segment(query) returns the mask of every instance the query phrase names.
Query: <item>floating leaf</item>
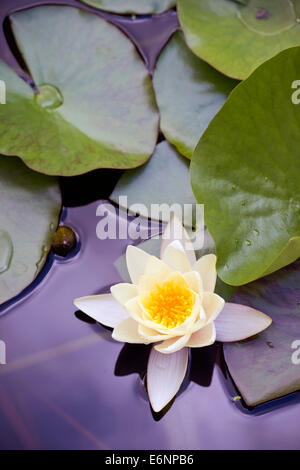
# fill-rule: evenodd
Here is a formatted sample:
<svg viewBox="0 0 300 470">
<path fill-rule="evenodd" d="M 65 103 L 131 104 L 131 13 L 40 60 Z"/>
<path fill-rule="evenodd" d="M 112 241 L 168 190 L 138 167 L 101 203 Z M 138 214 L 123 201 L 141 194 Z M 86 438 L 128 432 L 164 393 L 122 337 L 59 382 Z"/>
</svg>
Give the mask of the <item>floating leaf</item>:
<svg viewBox="0 0 300 470">
<path fill-rule="evenodd" d="M 176 5 L 176 0 L 80 0 L 84 3 L 99 9 L 111 12 L 129 14 L 149 14 L 160 13 L 171 8 Z"/>
<path fill-rule="evenodd" d="M 7 84 L 7 105 L 0 107 L 0 151 L 6 155 L 16 155 L 22 158 L 28 166 L 42 173 L 70 176 L 87 172 L 100 167 L 115 168 L 131 168 L 143 164 L 152 153 L 157 137 L 158 118 L 151 81 L 145 66 L 131 41 L 113 25 L 93 14 L 69 7 L 56 6 L 42 6 L 14 14 L 11 18 L 14 35 L 32 76 L 41 93 L 37 95 L 3 63 L 0 63 L 0 76 Z"/>
<path fill-rule="evenodd" d="M 294 105 L 291 99 L 292 91 L 291 84 L 300 74 L 300 47 L 284 51 L 258 68 L 248 79 L 235 88 L 221 110 L 210 124 L 200 140 L 194 154 L 191 166 L 192 185 L 197 201 L 205 205 L 205 222 L 216 244 L 216 250 L 218 257 L 218 272 L 223 281 L 232 285 L 239 285 L 247 283 L 281 268 L 297 259 L 300 255 L 300 198 L 299 175 L 300 153 L 300 106 Z"/>
<path fill-rule="evenodd" d="M 218 111 L 237 82 L 221 74 L 195 56 L 187 47 L 180 32 L 177 31 L 163 51 L 158 61 L 154 76 L 154 86 L 161 117 L 161 128 L 166 138 L 186 157 L 191 158 L 195 147 L 200 137 L 210 121 Z"/>
<path fill-rule="evenodd" d="M 273 323 L 269 328 L 253 338 L 243 342 L 235 343 L 227 343 L 224 347 L 225 358 L 232 377 L 240 392 L 248 405 L 253 406 L 282 396 L 297 391 L 300 387 L 300 366 L 292 359 L 295 354 L 295 341 L 300 347 L 300 296 L 300 261 L 297 262 L 263 279 L 237 289 L 233 299 L 234 302 L 245 304 L 264 312 L 272 317 Z"/>
<path fill-rule="evenodd" d="M 154 220 L 161 220 L 165 222 L 169 221 L 168 213 L 164 214 L 158 210 L 160 206 L 169 207 L 173 206 L 174 211 L 182 221 L 181 213 L 184 204 L 188 205 L 184 213 L 185 220 L 191 221 L 193 209 L 192 206 L 196 204 L 190 185 L 189 166 L 189 162 L 184 158 L 168 142 L 164 141 L 157 145 L 155 152 L 147 164 L 140 168 L 128 171 L 123 174 L 111 196 L 110 199 L 125 209 L 131 208 L 131 211 Z M 125 195 L 127 199 L 118 199 Z"/>
<path fill-rule="evenodd" d="M 265 61 L 284 49 L 294 46 L 300 45 L 300 26 L 297 21 L 297 13 L 292 2 L 288 0 L 249 0 L 246 5 L 228 0 L 178 0 L 178 15 L 187 43 L 194 53 L 217 69 L 228 76 L 243 80 L 256 68 Z"/>
<path fill-rule="evenodd" d="M 57 179 L 31 172 L 18 158 L 12 157 L 8 158 L 1 156 L 0 161 L 0 203 L 1 207 L 0 216 L 0 304 L 16 296 L 34 280 L 44 264 L 51 246 L 51 239 L 58 223 L 61 206 L 61 197 Z"/>
</svg>

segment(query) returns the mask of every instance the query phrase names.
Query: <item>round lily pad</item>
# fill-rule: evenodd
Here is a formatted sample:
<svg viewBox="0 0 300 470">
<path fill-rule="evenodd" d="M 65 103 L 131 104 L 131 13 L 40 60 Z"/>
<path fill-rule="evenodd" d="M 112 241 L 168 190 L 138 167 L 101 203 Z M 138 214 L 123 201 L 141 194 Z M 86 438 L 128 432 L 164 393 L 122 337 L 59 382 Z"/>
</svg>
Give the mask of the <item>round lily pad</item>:
<svg viewBox="0 0 300 470">
<path fill-rule="evenodd" d="M 180 22 L 184 32 L 187 43 L 194 53 L 220 71 L 228 76 L 239 79 L 245 79 L 256 68 L 265 61 L 286 48 L 300 45 L 300 35 L 299 12 L 297 8 L 297 3 L 290 0 L 250 0 L 246 2 L 241 2 L 230 0 L 178 0 L 178 13 Z"/>
<path fill-rule="evenodd" d="M 191 165 L 192 186 L 197 201 L 205 205 L 205 222 L 216 244 L 216 252 L 218 256 L 218 274 L 226 284 L 239 285 L 247 283 L 281 268 L 296 260 L 300 255 L 300 193 L 299 178 L 300 156 L 300 107 L 292 95 L 297 92 L 293 88 L 295 78 L 300 76 L 300 46 L 282 52 L 259 67 L 250 77 L 235 88 L 222 108 L 209 125 L 199 142 L 194 153 Z"/>
<path fill-rule="evenodd" d="M 51 240 L 58 223 L 61 207 L 61 195 L 57 179 L 36 173 L 27 168 L 17 157 L 0 157 L 0 200 L 1 204 L 0 219 L 0 304 L 14 297 L 24 290 L 36 277 L 41 270 L 51 247 Z"/>
<path fill-rule="evenodd" d="M 181 32 L 176 32 L 163 51 L 158 61 L 154 75 L 154 86 L 161 117 L 161 128 L 166 138 L 186 157 L 191 158 L 195 147 L 200 137 L 210 121 L 221 107 L 231 91 L 238 82 L 223 75 L 195 56 L 186 45 Z"/>
<path fill-rule="evenodd" d="M 152 14 L 161 13 L 175 6 L 176 4 L 176 0 L 80 0 L 86 4 L 102 10 L 116 13 L 131 14 Z"/>
<path fill-rule="evenodd" d="M 23 159 L 29 167 L 45 174 L 70 176 L 84 173 L 97 168 L 131 168 L 143 164 L 152 153 L 157 139 L 158 117 L 152 84 L 145 66 L 131 41 L 116 27 L 96 15 L 70 7 L 54 6 L 42 6 L 14 14 L 11 18 L 12 29 L 21 53 L 41 94 L 37 95 L 3 63 L 0 63 L 0 77 L 7 83 L 7 105 L 0 107 L 0 152 L 5 155 L 16 155 Z"/>
</svg>

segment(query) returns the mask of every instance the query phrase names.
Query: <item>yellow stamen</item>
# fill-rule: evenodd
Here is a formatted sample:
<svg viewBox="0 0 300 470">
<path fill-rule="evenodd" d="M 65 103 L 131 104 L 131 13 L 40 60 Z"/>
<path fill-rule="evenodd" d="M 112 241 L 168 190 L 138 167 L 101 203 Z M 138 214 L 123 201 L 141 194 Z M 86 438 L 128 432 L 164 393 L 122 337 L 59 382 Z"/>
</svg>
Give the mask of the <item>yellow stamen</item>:
<svg viewBox="0 0 300 470">
<path fill-rule="evenodd" d="M 191 315 L 195 299 L 195 296 L 188 287 L 175 280 L 169 280 L 156 285 L 156 288 L 144 297 L 142 303 L 151 320 L 160 325 L 162 325 L 168 328 L 174 328 L 183 324 L 190 315 Z"/>
</svg>

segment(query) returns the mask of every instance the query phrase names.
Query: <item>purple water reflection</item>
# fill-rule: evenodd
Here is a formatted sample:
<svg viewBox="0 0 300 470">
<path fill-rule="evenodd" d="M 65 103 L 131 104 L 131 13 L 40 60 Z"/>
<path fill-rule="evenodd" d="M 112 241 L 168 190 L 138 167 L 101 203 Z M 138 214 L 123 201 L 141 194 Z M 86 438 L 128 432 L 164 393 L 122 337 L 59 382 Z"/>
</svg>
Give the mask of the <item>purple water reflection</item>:
<svg viewBox="0 0 300 470">
<path fill-rule="evenodd" d="M 210 374 L 205 371 L 208 361 L 200 350 L 193 359 L 192 379 L 185 391 L 179 396 L 165 416 L 159 421 L 154 421 L 143 387 L 140 375 L 145 367 L 147 356 L 147 347 L 126 347 L 111 340 L 109 331 L 96 324 L 89 324 L 75 318 L 72 301 L 75 297 L 99 292 L 105 286 L 120 280 L 113 263 L 125 249 L 128 241 L 98 240 L 96 236 L 96 202 L 82 207 L 69 209 L 65 223 L 77 229 L 83 246 L 78 254 L 67 262 L 55 261 L 51 269 L 36 289 L 21 300 L 0 318 L 1 338 L 7 343 L 7 365 L 0 367 L 0 447 L 4 449 L 20 448 L 33 449 L 221 449 L 299 448 L 300 403 L 294 403 L 260 416 L 249 416 L 242 413 L 230 399 L 235 393 L 228 391 L 220 366 L 215 366 L 210 384 Z"/>
</svg>

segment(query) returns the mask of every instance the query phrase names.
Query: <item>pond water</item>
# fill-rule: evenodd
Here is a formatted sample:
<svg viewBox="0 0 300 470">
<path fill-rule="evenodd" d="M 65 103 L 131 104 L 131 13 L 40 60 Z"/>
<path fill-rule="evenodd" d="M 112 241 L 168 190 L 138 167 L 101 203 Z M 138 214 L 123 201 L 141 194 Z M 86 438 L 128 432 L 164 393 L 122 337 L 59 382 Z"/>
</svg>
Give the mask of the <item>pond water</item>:
<svg viewBox="0 0 300 470">
<path fill-rule="evenodd" d="M 96 235 L 97 207 L 105 202 L 120 175 L 118 171 L 99 170 L 83 176 L 61 179 L 64 208 L 60 221 L 74 230 L 78 238 L 77 249 L 65 259 L 50 253 L 48 261 L 35 283 L 20 296 L 0 308 L 0 338 L 5 344 L 5 364 L 0 365 L 0 449 L 278 449 L 296 449 L 300 447 L 299 431 L 300 413 L 299 393 L 250 410 L 244 407 L 227 371 L 220 345 L 193 351 L 192 365 L 189 377 L 185 382 L 178 397 L 165 414 L 156 416 L 152 414 L 144 387 L 145 372 L 149 350 L 146 346 L 123 345 L 112 340 L 109 331 L 89 319 L 73 307 L 73 299 L 84 295 L 108 292 L 110 285 L 122 281 L 113 263 L 123 254 L 130 240 L 99 240 Z M 135 41 L 151 73 L 159 52 L 178 24 L 175 11 L 171 11 L 160 16 L 134 19 L 99 13 L 116 23 Z M 18 8 L 45 3 L 79 5 L 76 1 L 48 1 L 2 0 L 0 10 L 1 18 Z M 18 70 L 19 66 L 12 57 L 2 35 L 0 55 Z M 8 263 L 7 244 L 5 253 L 1 251 L 0 268 Z"/>
</svg>

